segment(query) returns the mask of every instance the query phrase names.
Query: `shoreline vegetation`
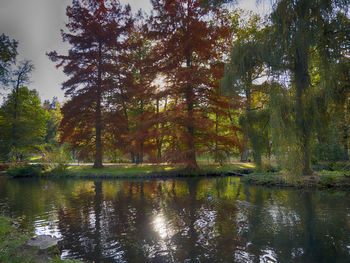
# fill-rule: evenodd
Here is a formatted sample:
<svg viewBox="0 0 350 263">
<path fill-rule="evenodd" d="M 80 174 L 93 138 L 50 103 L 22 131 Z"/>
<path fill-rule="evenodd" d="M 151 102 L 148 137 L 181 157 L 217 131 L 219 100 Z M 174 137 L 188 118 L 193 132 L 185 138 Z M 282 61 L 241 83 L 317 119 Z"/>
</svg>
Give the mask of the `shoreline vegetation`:
<svg viewBox="0 0 350 263">
<path fill-rule="evenodd" d="M 38 176 L 42 177 L 61 178 L 85 178 L 89 179 L 98 178 L 104 179 L 113 178 L 117 179 L 118 178 L 163 178 L 184 177 L 207 176 L 225 176 L 229 175 L 234 176 L 240 176 L 251 173 L 255 171 L 255 165 L 252 163 L 236 163 L 222 166 L 213 164 L 209 165 L 201 165 L 199 170 L 188 170 L 185 165 L 152 165 L 148 164 L 138 165 L 125 164 L 121 165 L 107 165 L 103 168 L 93 168 L 92 166 L 84 165 L 58 164 L 53 166 L 44 164 L 36 163 L 38 164 L 27 164 L 10 166 L 6 169 L 3 169 L 3 174 L 14 177 L 34 177 Z"/>
<path fill-rule="evenodd" d="M 350 189 L 350 163 L 344 163 L 334 171 L 331 167 L 318 167 L 318 171 L 314 171 L 313 175 L 307 176 L 295 176 L 285 171 L 281 171 L 259 172 L 253 163 L 248 163 L 237 162 L 225 165 L 207 164 L 200 165 L 200 169 L 195 171 L 186 169 L 184 165 L 176 165 L 164 164 L 160 165 L 152 164 L 135 165 L 125 164 L 108 164 L 103 168 L 97 169 L 85 164 L 57 164 L 53 165 L 43 164 L 28 164 L 12 165 L 3 170 L 1 174 L 16 178 L 25 177 L 60 178 L 95 179 L 162 179 L 182 177 L 200 177 L 223 176 L 240 176 L 243 182 L 256 185 L 284 187 L 288 187 L 305 188 L 309 187 L 324 188 L 345 188 Z"/>
<path fill-rule="evenodd" d="M 314 172 L 314 174 L 310 176 L 297 176 L 286 174 L 280 172 L 272 173 L 252 173 L 244 176 L 241 180 L 243 182 L 255 185 L 278 187 L 308 188 L 318 188 L 322 189 L 331 188 L 346 189 L 350 189 L 350 171 L 321 171 L 319 172 Z"/>
<path fill-rule="evenodd" d="M 60 252 L 55 249 L 45 251 L 41 251 L 39 247 L 30 247 L 26 244 L 31 239 L 31 235 L 27 233 L 22 229 L 21 224 L 23 217 L 12 218 L 5 216 L 0 215 L 0 262 L 13 263 L 30 263 L 34 262 L 41 263 L 47 262 L 58 263 L 79 263 L 79 261 L 69 260 L 64 260 L 60 259 Z"/>
</svg>

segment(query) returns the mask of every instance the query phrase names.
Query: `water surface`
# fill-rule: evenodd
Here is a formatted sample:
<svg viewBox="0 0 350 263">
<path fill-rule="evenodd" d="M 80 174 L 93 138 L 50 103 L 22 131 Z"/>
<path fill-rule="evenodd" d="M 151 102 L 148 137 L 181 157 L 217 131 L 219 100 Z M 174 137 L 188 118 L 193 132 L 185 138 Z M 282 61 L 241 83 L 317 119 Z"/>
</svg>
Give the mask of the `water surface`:
<svg viewBox="0 0 350 263">
<path fill-rule="evenodd" d="M 252 186 L 241 183 L 239 178 L 232 177 L 138 181 L 115 180 L 107 181 L 23 179 L 8 179 L 0 176 L 0 213 L 13 217 L 25 216 L 22 226 L 35 235 L 48 234 L 62 239 L 63 249 L 62 258 L 80 259 L 85 262 L 252 262 L 350 262 L 350 192 L 342 191 L 329 191 L 282 189 Z"/>
</svg>

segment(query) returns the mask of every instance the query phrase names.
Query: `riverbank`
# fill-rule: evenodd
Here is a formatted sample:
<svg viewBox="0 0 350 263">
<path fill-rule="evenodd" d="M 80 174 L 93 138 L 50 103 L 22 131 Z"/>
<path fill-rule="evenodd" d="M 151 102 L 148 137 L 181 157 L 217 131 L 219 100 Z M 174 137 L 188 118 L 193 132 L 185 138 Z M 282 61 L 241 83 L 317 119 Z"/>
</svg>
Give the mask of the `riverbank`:
<svg viewBox="0 0 350 263">
<path fill-rule="evenodd" d="M 243 177 L 240 181 L 244 182 L 257 185 L 272 186 L 285 187 L 308 188 L 308 187 L 319 188 L 339 188 L 350 189 L 350 171 L 319 171 L 310 176 L 296 176 L 278 173 L 252 173 Z"/>
<path fill-rule="evenodd" d="M 41 263 L 47 262 L 58 263 L 78 263 L 78 261 L 66 260 L 61 260 L 58 255 L 49 255 L 46 253 L 40 253 L 38 248 L 29 248 L 24 245 L 30 239 L 30 235 L 22 230 L 20 227 L 21 218 L 17 219 L 12 219 L 4 216 L 0 216 L 0 262 L 13 263 L 34 263 L 32 262 Z"/>
<path fill-rule="evenodd" d="M 104 168 L 96 169 L 91 166 L 84 165 L 80 166 L 76 165 L 62 165 L 48 166 L 41 164 L 29 164 L 13 166 L 6 170 L 3 174 L 13 177 L 31 177 L 72 178 L 85 178 L 90 179 L 99 178 L 103 179 L 124 178 L 161 178 L 184 177 L 207 176 L 221 176 L 234 175 L 238 176 L 254 172 L 255 168 L 254 164 L 250 163 L 236 163 L 224 166 L 214 165 L 200 165 L 199 170 L 189 170 L 180 165 L 152 165 L 148 164 L 135 166 L 136 165 L 106 165 Z"/>
<path fill-rule="evenodd" d="M 184 166 L 174 165 L 152 166 L 147 165 L 133 166 L 126 165 L 124 166 L 107 166 L 101 169 L 96 169 L 86 166 L 69 166 L 64 169 L 47 171 L 42 174 L 43 176 L 64 177 L 85 178 L 89 179 L 98 178 L 161 178 L 184 177 L 207 176 L 215 176 L 238 175 L 247 174 L 252 172 L 255 170 L 255 166 L 250 163 L 238 163 L 224 166 L 210 165 L 201 165 L 198 170 L 187 170 Z"/>
<path fill-rule="evenodd" d="M 107 165 L 101 169 L 96 169 L 88 165 L 59 165 L 48 167 L 42 164 L 24 165 L 14 166 L 1 173 L 13 177 L 34 177 L 57 178 L 97 179 L 151 179 L 158 178 L 162 179 L 182 177 L 200 177 L 223 176 L 242 176 L 241 181 L 252 184 L 270 186 L 303 188 L 307 187 L 328 188 L 350 188 L 350 170 L 330 171 L 325 170 L 314 172 L 313 176 L 294 176 L 279 172 L 257 173 L 254 164 L 237 162 L 222 166 L 216 165 L 200 165 L 199 170 L 189 170 L 180 165 L 158 165 L 151 164 L 137 165 Z"/>
</svg>

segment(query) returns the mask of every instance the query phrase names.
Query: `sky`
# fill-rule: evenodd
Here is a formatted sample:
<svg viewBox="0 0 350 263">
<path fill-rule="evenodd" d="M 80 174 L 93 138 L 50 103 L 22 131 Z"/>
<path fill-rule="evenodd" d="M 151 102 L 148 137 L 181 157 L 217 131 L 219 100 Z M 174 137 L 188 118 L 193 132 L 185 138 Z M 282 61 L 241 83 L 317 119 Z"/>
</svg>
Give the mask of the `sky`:
<svg viewBox="0 0 350 263">
<path fill-rule="evenodd" d="M 60 30 L 65 28 L 65 24 L 67 20 L 65 13 L 66 7 L 71 4 L 72 0 L 0 0 L 0 32 L 19 42 L 17 62 L 26 59 L 32 61 L 35 66 L 35 70 L 32 75 L 29 88 L 37 90 L 42 100 L 51 99 L 55 96 L 61 101 L 65 100 L 61 85 L 67 78 L 62 71 L 62 69 L 56 69 L 55 64 L 47 58 L 46 53 L 55 50 L 60 54 L 65 54 L 69 48 L 69 44 L 62 42 Z M 268 4 L 264 4 L 256 5 L 256 0 L 239 0 L 237 7 L 255 12 L 264 15 L 270 11 Z M 151 4 L 149 0 L 119 0 L 123 4 L 129 3 L 134 13 L 141 8 L 148 13 L 151 8 Z M 4 95 L 4 91 L 0 89 L 0 94 Z"/>
</svg>

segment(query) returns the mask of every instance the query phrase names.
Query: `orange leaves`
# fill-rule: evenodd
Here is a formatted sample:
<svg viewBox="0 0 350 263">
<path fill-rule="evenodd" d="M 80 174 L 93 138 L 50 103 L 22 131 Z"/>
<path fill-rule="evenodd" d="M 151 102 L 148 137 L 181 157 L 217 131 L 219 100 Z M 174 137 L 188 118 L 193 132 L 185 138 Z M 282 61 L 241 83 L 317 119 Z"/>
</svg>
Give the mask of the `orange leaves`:
<svg viewBox="0 0 350 263">
<path fill-rule="evenodd" d="M 196 166 L 195 154 L 200 152 L 235 148 L 238 144 L 233 118 L 237 106 L 219 95 L 219 80 L 223 77 L 224 65 L 224 56 L 230 34 L 230 30 L 219 12 L 203 8 L 200 0 L 153 0 L 154 15 L 144 23 L 140 20 L 134 21 L 130 14 L 130 7 L 122 8 L 118 1 L 85 0 L 74 2 L 73 6 L 66 9 L 69 20 L 67 33 L 62 33 L 63 39 L 71 44 L 72 48 L 66 56 L 53 52 L 49 54 L 50 59 L 62 66 L 69 79 L 62 85 L 70 99 L 63 108 L 63 120 L 61 124 L 61 140 L 79 147 L 86 144 L 90 148 L 98 139 L 96 129 L 101 128 L 101 141 L 111 152 L 117 149 L 132 156 L 137 156 L 141 161 L 145 155 L 151 160 L 164 161 L 179 161 L 187 163 L 191 168 Z M 163 81 L 156 81 L 160 74 Z"/>
</svg>

